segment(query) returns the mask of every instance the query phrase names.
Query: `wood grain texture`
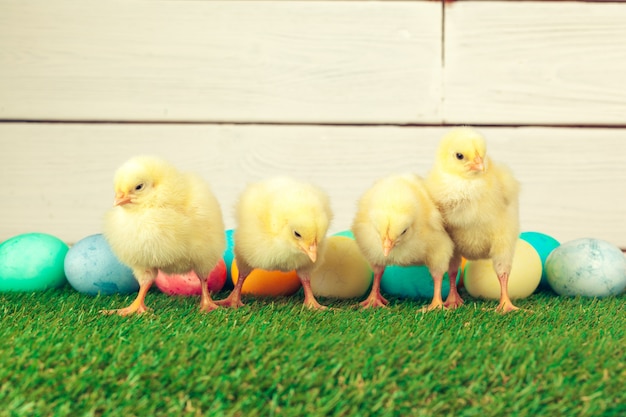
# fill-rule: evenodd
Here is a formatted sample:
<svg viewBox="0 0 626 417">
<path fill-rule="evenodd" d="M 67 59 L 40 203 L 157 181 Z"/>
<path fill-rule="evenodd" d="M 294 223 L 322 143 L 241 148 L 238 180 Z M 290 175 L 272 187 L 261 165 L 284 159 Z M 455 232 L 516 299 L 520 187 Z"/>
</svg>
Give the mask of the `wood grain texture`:
<svg viewBox="0 0 626 417">
<path fill-rule="evenodd" d="M 447 4 L 445 12 L 445 58 L 443 99 L 444 105 L 444 120 L 449 123 L 502 124 L 624 125 L 626 110 L 626 47 L 626 3 L 540 2 L 508 2 L 456 2 Z"/>
<path fill-rule="evenodd" d="M 441 6 L 435 2 L 278 2 L 127 0 L 0 0 L 0 119 L 31 120 L 82 120 L 153 121 L 352 123 L 369 122 L 398 123 L 438 121 L 440 100 Z"/>
<path fill-rule="evenodd" d="M 0 124 L 0 219 L 0 241 L 18 233 L 37 231 L 52 233 L 69 242 L 100 231 L 102 215 L 112 204 L 112 179 L 114 170 L 130 156 L 143 153 L 158 154 L 166 157 L 183 169 L 196 171 L 210 181 L 224 211 L 227 227 L 234 227 L 233 206 L 239 193 L 247 183 L 274 175 L 287 174 L 316 183 L 329 192 L 335 217 L 330 231 L 336 232 L 350 227 L 358 198 L 374 180 L 387 174 L 412 171 L 425 175 L 431 167 L 435 150 L 444 128 L 194 125 L 130 125 Z M 509 164 L 522 184 L 521 209 L 522 228 L 550 234 L 562 241 L 583 237 L 597 237 L 626 248 L 626 142 L 620 129 L 496 128 L 484 128 L 483 132 L 488 139 L 489 151 L 493 158 Z"/>
</svg>

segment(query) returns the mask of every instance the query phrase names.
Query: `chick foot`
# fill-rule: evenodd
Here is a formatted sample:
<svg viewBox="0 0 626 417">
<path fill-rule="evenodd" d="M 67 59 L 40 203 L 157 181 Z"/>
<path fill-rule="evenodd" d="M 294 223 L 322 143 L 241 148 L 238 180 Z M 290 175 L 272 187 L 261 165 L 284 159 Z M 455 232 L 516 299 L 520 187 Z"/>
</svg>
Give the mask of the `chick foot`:
<svg viewBox="0 0 626 417">
<path fill-rule="evenodd" d="M 144 303 L 146 295 L 152 284 L 152 282 L 140 284 L 140 288 L 137 296 L 133 302 L 127 307 L 121 309 L 105 310 L 101 310 L 100 313 L 108 315 L 116 314 L 122 316 L 127 316 L 133 314 L 141 314 L 152 311 Z"/>
<path fill-rule="evenodd" d="M 222 300 L 218 300 L 214 302 L 217 306 L 220 306 L 228 308 L 235 308 L 233 309 L 239 308 L 244 306 L 243 302 L 241 301 L 241 297 L 239 296 L 235 297 L 232 292 L 227 298 Z"/>
<path fill-rule="evenodd" d="M 519 309 L 512 302 L 508 294 L 508 279 L 510 273 L 506 272 L 498 275 L 498 279 L 500 283 L 501 291 L 500 302 L 495 311 L 505 314 Z"/>
<path fill-rule="evenodd" d="M 211 300 L 202 300 L 200 306 L 200 311 L 203 312 L 207 312 L 207 313 L 219 308 L 219 307 L 217 303 Z"/>
<path fill-rule="evenodd" d="M 305 299 L 303 306 L 309 309 L 314 310 L 327 310 L 328 308 L 329 307 L 320 304 L 316 299 L 308 300 Z"/>
<path fill-rule="evenodd" d="M 244 306 L 243 302 L 241 300 L 241 293 L 244 282 L 250 272 L 244 273 L 240 269 L 238 279 L 234 288 L 226 299 L 215 301 L 216 305 L 228 308 L 232 308 L 236 309 Z"/>
<path fill-rule="evenodd" d="M 200 280 L 202 290 L 200 304 L 200 311 L 207 313 L 219 308 L 219 307 L 213 300 L 210 293 L 207 280 Z"/>
<path fill-rule="evenodd" d="M 448 309 L 455 309 L 463 305 L 464 301 L 458 293 L 459 292 L 450 292 L 444 304 L 444 307 Z"/>
<path fill-rule="evenodd" d="M 435 310 L 443 310 L 445 307 L 442 298 L 441 291 L 442 287 L 443 273 L 439 272 L 431 272 L 433 280 L 433 297 L 430 304 L 428 306 L 421 309 L 423 313 Z"/>
<path fill-rule="evenodd" d="M 445 308 L 444 304 L 442 300 L 434 300 L 427 306 L 422 308 L 420 311 L 424 313 L 429 312 L 435 310 L 442 310 Z"/>
<path fill-rule="evenodd" d="M 371 308 L 377 308 L 384 307 L 388 304 L 388 300 L 386 299 L 379 293 L 372 292 L 365 300 L 360 303 L 361 306 L 366 309 Z"/>
<path fill-rule="evenodd" d="M 519 308 L 514 305 L 513 304 L 510 299 L 505 299 L 507 300 L 502 300 L 496 309 L 497 312 L 504 314 L 514 311 L 519 310 Z"/>
<path fill-rule="evenodd" d="M 141 314 L 153 311 L 142 303 L 137 306 L 134 303 L 129 306 L 124 308 L 119 309 L 105 310 L 100 310 L 100 313 L 107 315 L 114 315 L 116 314 L 122 316 L 127 316 L 133 314 Z"/>
<path fill-rule="evenodd" d="M 300 280 L 303 287 L 305 298 L 304 296 L 304 301 L 303 306 L 309 309 L 314 310 L 327 310 L 328 307 L 321 305 L 316 299 L 311 288 L 310 282 L 310 278 L 305 278 Z"/>
</svg>

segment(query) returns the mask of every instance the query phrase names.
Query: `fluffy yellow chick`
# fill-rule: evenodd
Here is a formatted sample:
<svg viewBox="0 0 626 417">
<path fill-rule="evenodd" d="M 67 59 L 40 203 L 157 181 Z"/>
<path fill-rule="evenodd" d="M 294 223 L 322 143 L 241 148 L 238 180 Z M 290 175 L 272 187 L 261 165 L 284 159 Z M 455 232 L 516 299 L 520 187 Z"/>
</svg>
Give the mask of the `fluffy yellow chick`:
<svg viewBox="0 0 626 417">
<path fill-rule="evenodd" d="M 322 190 L 313 185 L 289 178 L 279 177 L 249 185 L 242 193 L 236 207 L 237 226 L 234 237 L 235 242 L 234 251 L 239 271 L 237 283 L 227 299 L 216 302 L 224 306 L 236 308 L 242 306 L 241 291 L 244 281 L 253 269 L 289 271 L 296 270 L 304 290 L 304 306 L 313 309 L 324 309 L 314 297 L 310 284 L 310 275 L 316 266 L 332 215 L 328 197 Z"/>
<path fill-rule="evenodd" d="M 140 285 L 138 296 L 130 306 L 117 310 L 104 311 L 104 313 L 125 315 L 146 312 L 145 297 L 159 270 L 169 273 L 185 273 L 194 270 L 202 283 L 201 311 L 210 311 L 218 307 L 211 298 L 207 284 L 208 275 L 216 265 L 225 250 L 225 236 L 221 208 L 206 182 L 194 174 L 180 172 L 166 161 L 154 157 L 140 156 L 129 160 L 117 170 L 114 181 L 115 197 L 114 206 L 105 216 L 104 235 L 119 260 L 130 267 Z"/>
<path fill-rule="evenodd" d="M 370 294 L 361 304 L 364 308 L 381 307 L 387 304 L 387 300 L 380 294 L 380 281 L 387 265 L 427 265 L 434 282 L 434 292 L 432 302 L 425 310 L 430 310 L 443 307 L 441 292 L 443 276 L 447 269 L 453 252 L 453 243 L 444 229 L 441 216 L 426 190 L 423 178 L 412 174 L 389 176 L 379 180 L 361 197 L 352 227 L 355 239 L 364 256 L 370 263 L 374 271 L 374 280 Z"/>
<path fill-rule="evenodd" d="M 451 130 L 441 141 L 433 169 L 427 178 L 427 186 L 432 197 L 443 215 L 445 226 L 456 247 L 448 270 L 450 277 L 455 276 L 460 265 L 462 256 L 470 260 L 481 259 L 491 259 L 500 283 L 501 291 L 500 303 L 496 310 L 505 313 L 517 309 L 510 300 L 507 287 L 515 248 L 519 233 L 519 219 L 518 208 L 519 184 L 507 167 L 494 163 L 486 154 L 486 142 L 481 134 L 468 126 Z M 447 304 L 457 306 L 464 303 L 457 291 L 451 289 Z"/>
</svg>

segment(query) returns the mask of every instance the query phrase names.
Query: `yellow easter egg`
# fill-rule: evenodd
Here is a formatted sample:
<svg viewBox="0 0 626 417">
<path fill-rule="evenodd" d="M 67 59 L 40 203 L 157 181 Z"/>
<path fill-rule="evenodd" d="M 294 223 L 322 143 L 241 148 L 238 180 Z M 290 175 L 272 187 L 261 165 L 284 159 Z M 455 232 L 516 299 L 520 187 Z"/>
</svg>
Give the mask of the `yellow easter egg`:
<svg viewBox="0 0 626 417">
<path fill-rule="evenodd" d="M 508 282 L 508 290 L 510 299 L 519 299 L 528 297 L 533 293 L 540 283 L 542 272 L 542 263 L 539 255 L 532 245 L 520 238 L 517 243 L 511 271 Z M 500 285 L 491 260 L 468 260 L 465 268 L 464 285 L 466 290 L 472 297 L 496 300 L 500 300 Z"/>
<path fill-rule="evenodd" d="M 300 289 L 301 285 L 300 279 L 295 271 L 284 272 L 280 271 L 268 271 L 260 269 L 254 269 L 245 280 L 242 289 L 242 294 L 249 294 L 257 296 L 287 296 L 292 295 Z M 236 259 L 234 259 L 231 266 L 231 276 L 234 285 L 238 280 L 238 268 L 236 263 Z"/>
<path fill-rule="evenodd" d="M 344 236 L 331 236 L 326 239 L 326 244 L 321 254 L 320 265 L 311 273 L 311 287 L 314 295 L 324 297 L 345 299 L 361 297 L 370 287 L 373 277 L 373 272 L 369 264 L 360 251 L 354 239 Z"/>
</svg>

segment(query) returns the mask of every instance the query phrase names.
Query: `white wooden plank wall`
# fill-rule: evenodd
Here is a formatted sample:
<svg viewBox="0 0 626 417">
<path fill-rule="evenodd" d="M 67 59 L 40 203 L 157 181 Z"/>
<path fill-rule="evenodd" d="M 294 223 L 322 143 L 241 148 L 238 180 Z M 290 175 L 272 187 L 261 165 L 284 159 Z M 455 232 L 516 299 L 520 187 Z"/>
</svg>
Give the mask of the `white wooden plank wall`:
<svg viewBox="0 0 626 417">
<path fill-rule="evenodd" d="M 439 121 L 441 33 L 441 7 L 435 3 L 305 2 L 284 2 L 128 0 L 57 0 L 51 3 L 44 0 L 0 0 L 0 88 L 3 98 L 0 117 L 15 119 L 162 121 L 338 123 L 405 123 L 420 120 Z"/>
<path fill-rule="evenodd" d="M 445 21 L 445 55 L 443 105 L 443 120 L 449 123 L 498 124 L 626 125 L 626 3 L 545 2 L 452 2 L 446 6 Z"/>
<path fill-rule="evenodd" d="M 522 229 L 544 231 L 563 241 L 585 236 L 606 239 L 626 249 L 626 25 L 626 3 L 465 1 L 442 4 L 434 1 L 368 2 L 149 0 L 0 0 L 0 241 L 19 233 L 37 231 L 52 233 L 70 242 L 99 231 L 103 212 L 111 205 L 113 171 L 122 161 L 137 153 L 161 154 L 185 169 L 198 171 L 210 181 L 221 202 L 228 227 L 235 227 L 231 208 L 245 183 L 284 172 L 317 183 L 329 191 L 335 213 L 331 231 L 349 229 L 358 196 L 378 177 L 395 172 L 428 173 L 439 137 L 453 124 L 474 124 L 486 134 L 492 156 L 510 165 L 522 183 Z"/>
</svg>

